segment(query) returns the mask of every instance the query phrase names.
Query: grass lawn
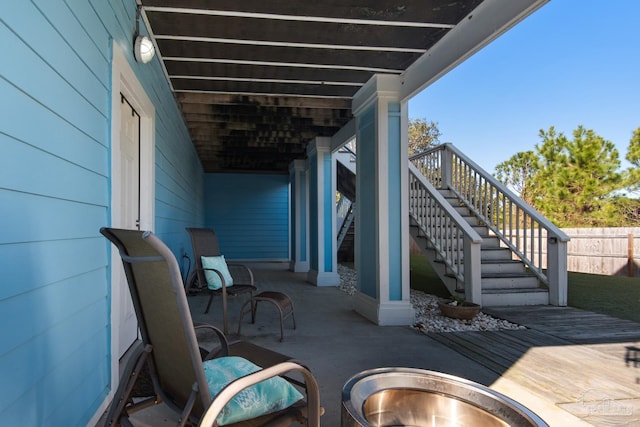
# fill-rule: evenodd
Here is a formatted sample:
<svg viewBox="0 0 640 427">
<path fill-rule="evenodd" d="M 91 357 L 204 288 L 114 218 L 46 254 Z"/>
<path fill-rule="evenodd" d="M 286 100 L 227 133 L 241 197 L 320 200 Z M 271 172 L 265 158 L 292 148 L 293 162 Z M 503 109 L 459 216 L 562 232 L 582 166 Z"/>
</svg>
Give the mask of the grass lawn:
<svg viewBox="0 0 640 427">
<path fill-rule="evenodd" d="M 416 290 L 446 298 L 450 297 L 450 294 L 440 279 L 430 265 L 426 258 L 421 255 L 410 255 L 410 287 Z M 341 262 L 340 264 L 352 269 L 355 268 L 354 263 L 350 262 Z"/>
<path fill-rule="evenodd" d="M 410 255 L 410 288 L 445 298 L 447 298 L 451 295 L 436 273 L 432 268 L 426 258 L 421 255 Z"/>
<path fill-rule="evenodd" d="M 640 322 L 640 278 L 631 278 L 620 276 L 610 276 L 580 273 L 568 272 L 568 305 L 574 307 L 633 321 Z"/>
<path fill-rule="evenodd" d="M 568 302 L 569 306 L 633 321 L 640 322 L 640 278 L 631 278 L 620 276 L 610 276 L 569 272 L 568 277 Z M 420 255 L 411 255 L 410 259 L 411 273 L 411 288 L 443 297 L 448 297 L 450 294 L 426 259 Z"/>
</svg>

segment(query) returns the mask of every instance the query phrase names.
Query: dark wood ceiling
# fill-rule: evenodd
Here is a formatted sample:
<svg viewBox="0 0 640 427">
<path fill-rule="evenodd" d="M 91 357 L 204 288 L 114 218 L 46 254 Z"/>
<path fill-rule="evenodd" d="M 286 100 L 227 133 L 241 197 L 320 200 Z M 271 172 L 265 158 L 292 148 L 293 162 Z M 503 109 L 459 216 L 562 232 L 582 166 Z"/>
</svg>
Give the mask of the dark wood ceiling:
<svg viewBox="0 0 640 427">
<path fill-rule="evenodd" d="M 352 96 L 376 73 L 401 74 L 474 10 L 484 0 L 348 0 L 268 0 L 140 0 L 142 12 L 204 168 L 205 172 L 248 172 L 287 173 L 291 160 L 304 158 L 307 144 L 314 136 L 331 136 L 352 119 Z"/>
</svg>

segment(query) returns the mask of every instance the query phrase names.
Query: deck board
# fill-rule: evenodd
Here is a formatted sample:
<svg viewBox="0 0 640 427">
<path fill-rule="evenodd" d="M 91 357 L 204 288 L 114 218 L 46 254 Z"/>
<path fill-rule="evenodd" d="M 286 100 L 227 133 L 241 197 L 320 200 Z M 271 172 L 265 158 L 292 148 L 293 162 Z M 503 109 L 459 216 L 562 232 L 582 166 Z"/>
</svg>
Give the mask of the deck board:
<svg viewBox="0 0 640 427">
<path fill-rule="evenodd" d="M 640 425 L 640 369 L 624 363 L 625 346 L 640 343 L 640 324 L 568 307 L 534 306 L 530 307 L 502 307 L 483 310 L 488 314 L 525 326 L 526 329 L 496 331 L 429 333 L 430 337 L 498 374 L 499 378 L 491 387 L 525 404 L 553 425 Z"/>
<path fill-rule="evenodd" d="M 478 362 L 489 369 L 499 374 L 503 372 L 511 366 L 521 353 L 513 354 L 514 350 L 506 346 L 492 345 L 490 340 L 491 332 L 461 332 L 459 333 L 451 333 L 429 334 L 430 337 L 457 351 L 470 359 Z"/>
<path fill-rule="evenodd" d="M 634 322 L 570 307 L 540 306 L 527 306 L 523 307 L 495 307 L 484 309 L 487 314 L 513 322 L 541 332 L 574 342 L 588 344 L 636 341 L 640 340 L 640 324 Z"/>
</svg>

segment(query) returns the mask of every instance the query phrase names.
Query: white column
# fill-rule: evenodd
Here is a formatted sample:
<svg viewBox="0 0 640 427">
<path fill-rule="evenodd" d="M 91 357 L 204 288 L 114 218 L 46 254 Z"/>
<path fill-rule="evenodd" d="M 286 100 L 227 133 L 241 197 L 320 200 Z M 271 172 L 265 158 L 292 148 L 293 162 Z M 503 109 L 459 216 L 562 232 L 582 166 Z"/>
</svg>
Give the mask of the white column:
<svg viewBox="0 0 640 427">
<path fill-rule="evenodd" d="M 398 76 L 376 75 L 354 97 L 353 110 L 356 117 L 357 147 L 357 198 L 358 207 L 356 213 L 356 267 L 358 271 L 358 290 L 355 307 L 356 311 L 368 319 L 380 325 L 409 325 L 414 323 L 414 312 L 410 300 L 409 255 L 408 175 L 408 146 L 407 139 L 408 127 L 407 104 L 399 99 L 401 84 Z"/>
<path fill-rule="evenodd" d="M 567 241 L 564 241 L 557 237 L 550 237 L 547 241 L 547 264 L 548 266 L 547 275 L 549 282 L 549 304 L 559 306 L 566 306 L 567 302 L 568 288 Z"/>
<path fill-rule="evenodd" d="M 307 146 L 307 153 L 309 165 L 309 254 L 310 268 L 306 279 L 317 286 L 337 286 L 341 282 L 337 270 L 336 204 L 335 198 L 336 190 L 336 183 L 332 167 L 333 163 L 331 153 L 331 138 L 323 137 L 317 137 Z"/>
<path fill-rule="evenodd" d="M 289 167 L 291 190 L 291 208 L 290 231 L 291 253 L 290 270 L 294 272 L 309 272 L 309 267 L 308 226 L 308 203 L 307 162 L 304 160 L 294 160 Z"/>
</svg>

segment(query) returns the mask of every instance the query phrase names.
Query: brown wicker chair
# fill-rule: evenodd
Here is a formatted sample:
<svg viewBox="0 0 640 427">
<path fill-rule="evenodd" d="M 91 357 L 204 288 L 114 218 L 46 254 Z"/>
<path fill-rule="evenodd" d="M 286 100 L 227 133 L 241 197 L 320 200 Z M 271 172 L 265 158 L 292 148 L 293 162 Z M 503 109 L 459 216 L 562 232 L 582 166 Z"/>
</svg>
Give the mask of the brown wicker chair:
<svg viewBox="0 0 640 427">
<path fill-rule="evenodd" d="M 284 292 L 268 291 L 263 291 L 256 295 L 253 293 L 256 289 L 253 272 L 247 265 L 235 263 L 226 263 L 233 279 L 233 286 L 226 287 L 223 275 L 215 269 L 203 268 L 202 257 L 219 256 L 221 255 L 217 238 L 215 231 L 209 228 L 195 228 L 186 228 L 191 237 L 195 261 L 195 270 L 188 282 L 187 289 L 197 288 L 206 289 L 210 292 L 209 300 L 205 312 L 208 313 L 213 297 L 217 295 L 222 295 L 223 323 L 223 331 L 228 334 L 227 301 L 227 295 L 249 294 L 247 300 L 242 304 L 237 332 L 241 333 L 242 320 L 245 314 L 250 313 L 251 317 L 251 323 L 255 323 L 258 303 L 266 301 L 277 308 L 280 321 L 280 341 L 284 340 L 284 321 L 288 318 L 292 319 L 293 329 L 296 329 L 293 300 Z M 223 287 L 217 290 L 208 289 L 205 275 L 205 271 L 213 271 L 220 277 Z"/>
<path fill-rule="evenodd" d="M 256 288 L 253 273 L 251 269 L 245 265 L 236 263 L 232 263 L 226 262 L 233 279 L 233 286 L 226 286 L 224 278 L 222 274 L 216 270 L 208 269 L 204 269 L 202 263 L 202 257 L 216 257 L 222 255 L 220 251 L 217 236 L 214 230 L 207 228 L 197 228 L 189 227 L 185 229 L 190 233 L 194 257 L 194 264 L 195 266 L 193 278 L 197 280 L 199 288 L 207 290 L 210 294 L 205 313 L 208 313 L 214 296 L 220 295 L 222 300 L 223 320 L 223 330 L 225 334 L 228 333 L 228 311 L 227 296 L 233 296 L 246 294 L 248 296 L 247 300 L 250 301 Z M 205 275 L 206 270 L 215 272 L 220 278 L 222 282 L 222 287 L 217 290 L 212 290 L 207 287 L 207 283 Z M 193 284 L 189 283 L 187 288 L 194 288 Z"/>
<path fill-rule="evenodd" d="M 236 393 L 267 378 L 279 376 L 293 383 L 306 397 L 287 408 L 229 425 L 235 426 L 288 425 L 298 422 L 311 426 L 318 426 L 321 412 L 317 382 L 309 371 L 289 357 L 247 342 L 229 343 L 222 331 L 208 324 L 194 327 L 177 261 L 169 249 L 151 232 L 102 228 L 100 232 L 117 247 L 122 259 L 139 326 L 141 339 L 136 344 L 106 417 L 105 425 L 130 425 L 129 414 L 162 401 L 180 415 L 178 425 L 199 424 L 206 413 L 206 426 L 216 426 L 216 415 Z M 203 361 L 226 356 L 240 356 L 264 369 L 235 380 L 215 396 L 211 396 Z M 156 396 L 134 403 L 131 394 L 140 372 L 146 366 Z M 213 349 L 200 349 L 195 330 L 204 328 L 213 331 L 221 344 Z"/>
</svg>

